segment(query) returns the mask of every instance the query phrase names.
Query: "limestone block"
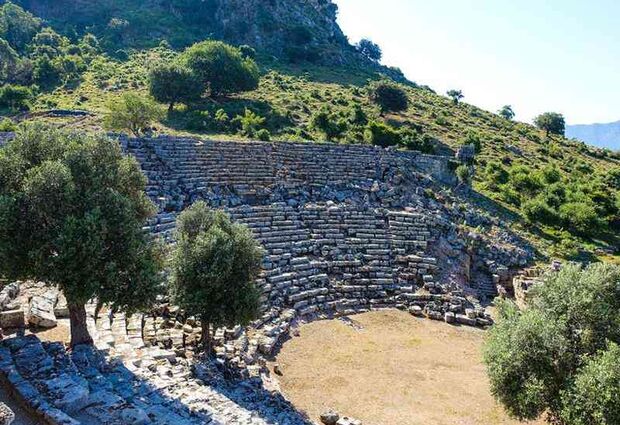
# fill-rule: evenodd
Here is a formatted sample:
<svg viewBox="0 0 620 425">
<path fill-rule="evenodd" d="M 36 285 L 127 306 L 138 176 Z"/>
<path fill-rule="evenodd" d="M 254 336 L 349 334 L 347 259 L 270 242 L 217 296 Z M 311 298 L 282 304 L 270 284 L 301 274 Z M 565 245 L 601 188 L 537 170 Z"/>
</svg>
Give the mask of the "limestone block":
<svg viewBox="0 0 620 425">
<path fill-rule="evenodd" d="M 0 328 L 23 328 L 25 325 L 25 317 L 24 312 L 21 308 L 16 310 L 12 310 L 0 312 Z"/>
<path fill-rule="evenodd" d="M 331 410 L 328 411 L 323 413 L 320 417 L 321 422 L 325 425 L 336 425 L 340 419 L 340 415 L 337 413 Z"/>
<path fill-rule="evenodd" d="M 0 403 L 0 425 L 10 425 L 14 422 L 15 418 L 15 415 L 13 411 L 5 404 L 1 402 Z"/>
<path fill-rule="evenodd" d="M 56 317 L 54 313 L 54 307 L 57 300 L 57 291 L 50 290 L 40 296 L 34 296 L 31 300 L 28 310 L 28 323 L 36 327 L 49 328 L 54 328 L 57 324 Z"/>
</svg>

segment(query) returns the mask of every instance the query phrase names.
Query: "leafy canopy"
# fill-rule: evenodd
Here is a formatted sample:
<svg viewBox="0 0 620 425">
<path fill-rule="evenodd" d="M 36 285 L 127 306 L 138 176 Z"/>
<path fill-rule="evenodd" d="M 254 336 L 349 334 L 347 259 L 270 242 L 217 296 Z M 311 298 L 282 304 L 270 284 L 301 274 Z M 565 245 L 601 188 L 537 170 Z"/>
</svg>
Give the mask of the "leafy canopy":
<svg viewBox="0 0 620 425">
<path fill-rule="evenodd" d="M 563 115 L 558 113 L 551 112 L 547 112 L 542 114 L 535 118 L 534 122 L 537 127 L 542 130 L 546 131 L 547 135 L 552 134 L 564 136 L 565 132 L 565 120 Z"/>
<path fill-rule="evenodd" d="M 563 424 L 590 424 L 601 425 L 617 423 L 620 400 L 610 395 L 620 393 L 620 382 L 617 364 L 611 367 L 613 360 L 618 358 L 618 344 L 620 340 L 620 267 L 602 264 L 593 264 L 585 268 L 569 263 L 558 273 L 547 276 L 542 284 L 535 288 L 531 306 L 520 312 L 512 302 L 504 302 L 500 307 L 500 319 L 488 336 L 484 355 L 493 393 L 511 415 L 523 420 L 535 419 L 547 411 L 550 420 Z"/>
<path fill-rule="evenodd" d="M 154 206 L 145 194 L 145 179 L 135 159 L 123 155 L 118 143 L 104 137 L 63 131 L 39 124 L 30 124 L 19 127 L 15 139 L 0 150 L 0 274 L 13 278 L 36 279 L 59 285 L 66 296 L 69 306 L 82 306 L 93 297 L 106 304 L 129 311 L 146 306 L 153 301 L 158 289 L 158 274 L 161 264 L 158 248 L 142 229 L 144 221 L 154 213 Z"/>
<path fill-rule="evenodd" d="M 177 220 L 176 244 L 172 259 L 171 289 L 175 302 L 189 314 L 199 317 L 202 321 L 203 329 L 210 324 L 216 327 L 246 324 L 256 317 L 259 305 L 259 292 L 254 283 L 259 272 L 264 252 L 247 227 L 233 222 L 224 212 L 211 210 L 204 202 L 197 202 L 182 213 Z"/>
<path fill-rule="evenodd" d="M 398 85 L 389 81 L 381 81 L 377 82 L 373 82 L 368 88 L 371 101 L 379 106 L 382 113 L 389 112 L 399 112 L 407 110 L 409 104 L 409 100 L 406 92 Z"/>
<path fill-rule="evenodd" d="M 250 57 L 244 57 L 240 50 L 220 41 L 213 41 L 209 40 L 195 44 L 187 49 L 181 56 L 182 63 L 194 72 L 204 85 L 208 87 L 211 96 L 217 96 L 254 90 L 258 87 L 259 79 L 259 70 L 255 61 Z"/>
<path fill-rule="evenodd" d="M 158 64 L 150 71 L 148 79 L 150 93 L 153 97 L 157 101 L 169 104 L 169 110 L 173 109 L 175 103 L 180 102 L 187 104 L 200 99 L 205 90 L 205 86 L 190 69 L 173 61 L 170 63 L 163 62 Z"/>
<path fill-rule="evenodd" d="M 108 103 L 108 110 L 104 118 L 104 124 L 107 129 L 121 131 L 128 130 L 136 137 L 140 137 L 141 134 L 151 126 L 154 121 L 161 119 L 163 115 L 159 106 L 152 98 L 140 94 L 136 92 L 124 92 L 119 98 Z"/>
</svg>

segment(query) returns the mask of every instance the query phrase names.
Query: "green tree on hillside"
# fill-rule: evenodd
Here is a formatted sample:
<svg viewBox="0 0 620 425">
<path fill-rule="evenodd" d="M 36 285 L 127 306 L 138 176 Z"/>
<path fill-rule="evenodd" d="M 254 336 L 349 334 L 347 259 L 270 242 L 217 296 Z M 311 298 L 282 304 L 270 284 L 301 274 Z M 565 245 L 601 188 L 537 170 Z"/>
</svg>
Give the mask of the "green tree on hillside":
<svg viewBox="0 0 620 425">
<path fill-rule="evenodd" d="M 0 87 L 0 108 L 7 108 L 16 111 L 29 109 L 31 101 L 33 97 L 33 93 L 31 89 L 27 87 L 8 84 Z"/>
<path fill-rule="evenodd" d="M 368 39 L 362 39 L 356 46 L 357 50 L 361 55 L 374 62 L 379 62 L 382 57 L 382 51 L 380 46 Z"/>
<path fill-rule="evenodd" d="M 551 134 L 559 135 L 564 137 L 565 131 L 565 120 L 563 115 L 558 113 L 551 112 L 547 112 L 542 114 L 535 118 L 534 122 L 536 126 L 540 129 L 545 131 L 547 136 Z"/>
<path fill-rule="evenodd" d="M 259 305 L 259 292 L 254 282 L 259 272 L 263 256 L 263 250 L 247 227 L 233 222 L 224 212 L 211 210 L 204 202 L 197 202 L 181 214 L 177 221 L 176 244 L 172 259 L 171 291 L 174 301 L 189 314 L 199 318 L 202 326 L 202 340 L 207 354 L 211 352 L 211 327 L 215 328 L 223 326 L 245 325 L 257 317 Z"/>
<path fill-rule="evenodd" d="M 568 263 L 559 273 L 548 275 L 542 284 L 534 288 L 534 295 L 528 308 L 521 312 L 510 300 L 503 303 L 499 307 L 500 317 L 497 324 L 490 332 L 486 341 L 484 357 L 491 383 L 492 392 L 512 416 L 522 420 L 532 420 L 547 412 L 550 422 L 563 425 L 585 424 L 606 425 L 617 423 L 620 411 L 620 382 L 617 364 L 620 338 L 620 267 L 595 263 L 585 268 Z"/>
<path fill-rule="evenodd" d="M 41 21 L 30 13 L 9 1 L 3 4 L 5 5 L 0 6 L 0 38 L 5 39 L 10 45 L 14 49 L 19 52 L 24 52 L 26 47 L 30 42 L 41 26 Z"/>
<path fill-rule="evenodd" d="M 498 115 L 499 115 L 508 120 L 513 120 L 515 116 L 515 113 L 511 105 L 505 105 L 498 111 Z"/>
<path fill-rule="evenodd" d="M 445 94 L 453 100 L 454 104 L 457 105 L 464 97 L 463 92 L 460 90 L 450 90 Z"/>
<path fill-rule="evenodd" d="M 181 56 L 182 63 L 194 72 L 207 88 L 211 96 L 218 96 L 254 90 L 259 86 L 259 70 L 254 60 L 248 57 L 244 57 L 238 49 L 219 41 L 204 41 L 189 47 Z"/>
<path fill-rule="evenodd" d="M 407 110 L 409 104 L 409 100 L 406 92 L 398 85 L 390 81 L 379 81 L 371 83 L 368 89 L 370 100 L 380 107 L 382 113 L 391 112 L 399 112 Z"/>
<path fill-rule="evenodd" d="M 135 92 L 124 92 L 120 97 L 108 103 L 108 109 L 104 117 L 104 125 L 107 129 L 121 131 L 128 130 L 136 137 L 140 137 L 143 132 L 152 126 L 154 121 L 162 118 L 162 112 L 159 105 L 151 98 Z"/>
<path fill-rule="evenodd" d="M 190 69 L 174 62 L 170 63 L 162 63 L 158 64 L 150 71 L 148 79 L 150 94 L 158 101 L 169 105 L 168 112 L 172 112 L 177 102 L 190 103 L 200 99 L 205 90 L 205 86 Z"/>
<path fill-rule="evenodd" d="M 155 212 L 155 208 L 145 193 L 146 180 L 136 160 L 123 155 L 118 143 L 105 137 L 67 132 L 38 124 L 20 127 L 14 140 L 0 150 L 0 274 L 13 278 L 40 280 L 60 287 L 66 297 L 70 314 L 72 345 L 93 343 L 87 329 L 85 304 L 95 297 L 102 303 L 131 312 L 138 308 L 146 307 L 154 300 L 159 288 L 159 274 L 162 264 L 161 252 L 142 229 L 145 220 Z"/>
<path fill-rule="evenodd" d="M 328 141 L 333 141 L 341 137 L 346 129 L 347 125 L 345 121 L 332 112 L 328 108 L 324 107 L 312 115 L 310 122 L 310 127 L 324 135 Z"/>
</svg>

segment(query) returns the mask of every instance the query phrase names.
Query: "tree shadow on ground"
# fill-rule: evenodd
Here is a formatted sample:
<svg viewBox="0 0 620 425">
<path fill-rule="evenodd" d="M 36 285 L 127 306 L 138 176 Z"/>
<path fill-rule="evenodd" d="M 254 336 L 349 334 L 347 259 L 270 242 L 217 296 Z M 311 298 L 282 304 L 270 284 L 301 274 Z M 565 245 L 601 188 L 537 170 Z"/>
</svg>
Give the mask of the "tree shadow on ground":
<svg viewBox="0 0 620 425">
<path fill-rule="evenodd" d="M 231 381 L 224 379 L 220 371 L 208 375 L 208 383 L 193 377 L 189 369 L 196 370 L 196 365 L 181 366 L 176 359 L 148 363 L 146 358 L 136 357 L 124 362 L 119 358 L 111 357 L 91 346 L 78 346 L 70 351 L 60 342 L 43 342 L 35 335 L 5 339 L 0 346 L 0 375 L 9 382 L 17 397 L 41 417 L 61 419 L 71 424 L 71 418 L 88 424 L 131 423 L 172 425 L 227 424 L 239 417 L 239 423 L 294 424 L 306 425 L 311 423 L 305 415 L 299 412 L 280 394 L 265 389 L 260 380 Z"/>
</svg>

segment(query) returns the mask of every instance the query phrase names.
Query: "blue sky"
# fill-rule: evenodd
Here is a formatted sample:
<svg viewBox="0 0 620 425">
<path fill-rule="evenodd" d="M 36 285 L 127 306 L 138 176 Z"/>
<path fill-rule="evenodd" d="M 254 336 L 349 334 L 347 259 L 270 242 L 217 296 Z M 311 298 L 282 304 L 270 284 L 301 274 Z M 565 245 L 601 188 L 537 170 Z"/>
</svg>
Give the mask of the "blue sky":
<svg viewBox="0 0 620 425">
<path fill-rule="evenodd" d="M 429 86 L 442 93 L 451 88 L 462 89 L 466 97 L 465 101 L 492 111 L 511 103 L 520 121 L 528 121 L 541 112 L 556 111 L 564 114 L 569 124 L 620 121 L 620 0 L 335 0 L 339 7 L 339 23 L 353 43 L 365 36 L 380 44 L 384 52 L 383 63 L 400 67 L 409 79 Z"/>
</svg>

